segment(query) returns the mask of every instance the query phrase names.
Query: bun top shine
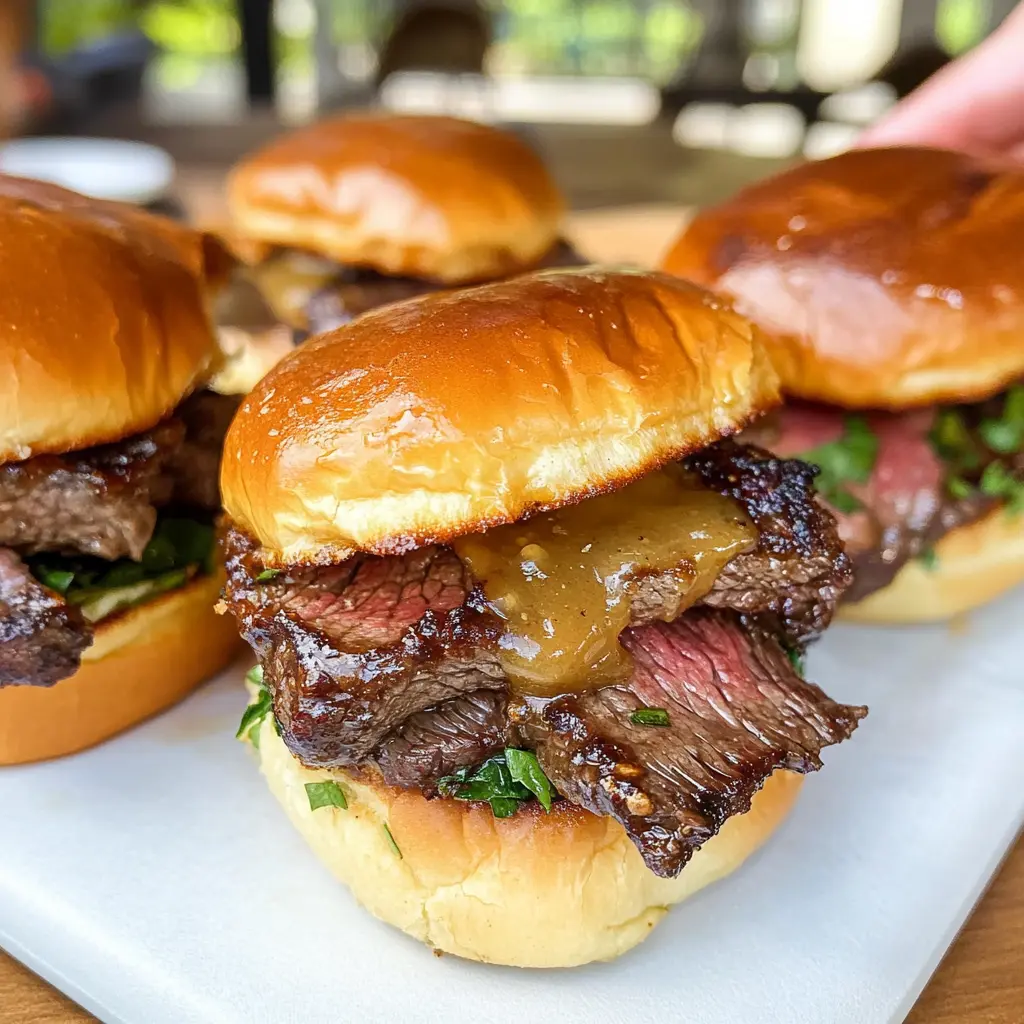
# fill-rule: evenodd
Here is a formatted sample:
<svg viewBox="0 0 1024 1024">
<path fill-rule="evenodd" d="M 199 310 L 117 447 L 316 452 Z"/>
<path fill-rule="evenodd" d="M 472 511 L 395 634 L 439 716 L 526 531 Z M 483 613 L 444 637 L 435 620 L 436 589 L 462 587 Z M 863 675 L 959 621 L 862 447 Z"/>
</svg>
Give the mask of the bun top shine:
<svg viewBox="0 0 1024 1024">
<path fill-rule="evenodd" d="M 588 268 L 581 271 L 548 271 L 459 292 L 433 294 L 381 309 L 299 348 L 276 367 L 244 402 L 226 438 L 222 477 L 225 508 L 235 522 L 283 564 L 344 558 L 357 550 L 389 555 L 479 530 L 610 490 L 731 433 L 779 401 L 777 381 L 755 329 L 718 297 L 669 275 Z"/>
<path fill-rule="evenodd" d="M 205 378 L 220 356 L 207 311 L 208 275 L 215 275 L 202 235 L 130 208 L 91 200 L 55 186 L 0 176 L 0 357 L 0 406 L 5 410 L 0 430 L 0 462 L 26 459 L 40 453 L 61 453 L 121 439 L 154 426 Z"/>
<path fill-rule="evenodd" d="M 413 277 L 445 283 L 463 283 L 505 276 L 534 267 L 556 243 L 565 203 L 540 158 L 515 135 L 490 127 L 449 117 L 347 113 L 284 135 L 237 165 L 228 182 L 228 203 L 237 232 L 252 242 L 303 249 L 347 264 L 372 268 L 388 275 Z"/>
<path fill-rule="evenodd" d="M 968 402 L 993 395 L 1024 374 L 1024 176 L 1019 167 L 943 150 L 903 148 L 853 151 L 827 160 L 805 164 L 741 191 L 733 200 L 699 213 L 664 260 L 663 269 L 721 291 L 764 330 L 785 391 L 797 397 L 848 407 L 901 408 L 945 402 Z"/>
</svg>

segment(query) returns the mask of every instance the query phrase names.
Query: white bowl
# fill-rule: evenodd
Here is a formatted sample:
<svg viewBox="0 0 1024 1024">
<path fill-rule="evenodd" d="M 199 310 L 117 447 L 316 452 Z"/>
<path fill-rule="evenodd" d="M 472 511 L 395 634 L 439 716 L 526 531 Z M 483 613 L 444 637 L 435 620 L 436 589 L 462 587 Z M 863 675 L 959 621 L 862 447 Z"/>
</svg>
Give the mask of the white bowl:
<svg viewBox="0 0 1024 1024">
<path fill-rule="evenodd" d="M 168 152 L 153 146 L 135 142 L 95 138 L 61 137 L 42 137 L 15 140 L 0 146 L 0 169 L 3 173 L 52 182 L 93 197 L 146 205 L 162 198 L 168 190 L 174 177 L 174 163 Z"/>
</svg>

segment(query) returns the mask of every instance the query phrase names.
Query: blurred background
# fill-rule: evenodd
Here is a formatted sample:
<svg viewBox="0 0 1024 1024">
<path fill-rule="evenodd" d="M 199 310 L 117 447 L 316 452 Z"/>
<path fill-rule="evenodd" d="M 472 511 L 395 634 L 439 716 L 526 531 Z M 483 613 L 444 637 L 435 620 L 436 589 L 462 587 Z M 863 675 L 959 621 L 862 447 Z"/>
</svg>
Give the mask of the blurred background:
<svg viewBox="0 0 1024 1024">
<path fill-rule="evenodd" d="M 629 202 L 708 202 L 789 160 L 832 154 L 848 145 L 855 133 L 953 57 L 976 44 L 1007 15 L 1015 0 L 451 0 L 0 0 L 0 62 L 10 67 L 0 85 L 0 114 L 9 134 L 101 135 L 156 141 L 193 173 L 221 173 L 225 165 L 287 123 L 303 122 L 327 110 L 374 104 L 400 110 L 448 112 L 515 126 L 534 137 L 578 208 Z"/>
</svg>

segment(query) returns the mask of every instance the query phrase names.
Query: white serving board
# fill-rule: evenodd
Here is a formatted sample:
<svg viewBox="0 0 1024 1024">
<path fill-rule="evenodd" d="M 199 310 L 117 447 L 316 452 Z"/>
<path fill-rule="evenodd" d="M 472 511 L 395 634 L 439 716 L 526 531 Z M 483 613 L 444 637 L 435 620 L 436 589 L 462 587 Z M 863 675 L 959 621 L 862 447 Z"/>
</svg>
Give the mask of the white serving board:
<svg viewBox="0 0 1024 1024">
<path fill-rule="evenodd" d="M 130 1024 L 298 1024 L 481 1020 L 535 1024 L 615 1021 L 704 1024 L 881 1024 L 903 1018 L 1024 821 L 1024 593 L 1019 593 L 955 626 L 900 630 L 835 627 L 810 657 L 810 673 L 837 699 L 869 702 L 873 711 L 851 742 L 826 751 L 826 769 L 808 780 L 801 803 L 771 843 L 740 872 L 673 911 L 647 942 L 615 963 L 552 973 L 499 968 L 439 957 L 368 916 L 312 857 L 269 795 L 247 750 L 231 739 L 243 702 L 238 669 L 147 727 L 84 755 L 56 763 L 0 771 L 0 944 L 106 1021 Z"/>
</svg>

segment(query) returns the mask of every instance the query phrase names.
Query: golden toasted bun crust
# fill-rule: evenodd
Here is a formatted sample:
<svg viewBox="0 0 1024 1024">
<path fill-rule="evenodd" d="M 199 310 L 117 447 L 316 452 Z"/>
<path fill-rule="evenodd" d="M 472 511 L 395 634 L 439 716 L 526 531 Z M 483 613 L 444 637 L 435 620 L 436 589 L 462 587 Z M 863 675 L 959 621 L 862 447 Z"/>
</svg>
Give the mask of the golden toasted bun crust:
<svg viewBox="0 0 1024 1024">
<path fill-rule="evenodd" d="M 766 332 L 785 392 L 848 407 L 892 408 L 985 398 L 1024 374 L 1024 172 L 1021 168 L 941 150 L 903 148 L 855 151 L 790 170 L 741 192 L 733 200 L 699 214 L 664 260 L 664 269 L 723 291 Z"/>
<path fill-rule="evenodd" d="M 620 486 L 665 463 L 739 429 L 777 401 L 777 381 L 751 325 L 713 295 L 668 275 L 593 269 L 539 273 L 456 293 L 433 294 L 381 309 L 301 347 L 267 375 L 240 408 L 226 438 L 221 481 L 225 508 L 238 526 L 265 546 L 268 559 L 286 564 L 346 557 L 357 549 L 384 555 L 443 541 Z"/>
<path fill-rule="evenodd" d="M 449 117 L 349 114 L 320 122 L 281 137 L 235 167 L 228 180 L 228 203 L 236 228 L 255 240 L 309 250 L 349 264 L 370 266 L 385 273 L 455 283 L 503 277 L 534 265 L 556 242 L 564 206 L 562 197 L 539 157 L 516 136 L 490 127 Z"/>
<path fill-rule="evenodd" d="M 206 279 L 198 273 L 199 246 L 188 256 L 186 243 L 170 229 L 150 230 L 142 219 L 117 219 L 98 214 L 94 202 L 52 186 L 3 178 L 0 187 L 0 342 L 0 461 L 21 460 L 46 451 L 59 453 L 117 440 L 154 426 L 202 381 L 220 356 L 207 312 Z"/>
<path fill-rule="evenodd" d="M 269 786 L 313 851 L 371 913 L 437 950 L 474 960 L 523 967 L 566 967 L 615 958 L 645 939 L 671 906 L 733 871 L 768 838 L 794 804 L 803 777 L 781 770 L 769 778 L 747 814 L 731 818 L 675 879 L 658 878 L 648 869 L 619 823 L 560 801 L 548 816 L 534 803 L 507 819 L 495 819 L 488 806 L 436 799 L 336 772 L 310 771 L 292 757 L 267 717 L 261 727 L 258 754 Z M 335 779 L 347 795 L 348 809 L 322 808 L 311 812 L 305 783 Z M 390 847 L 386 825 L 401 855 Z"/>
<path fill-rule="evenodd" d="M 51 687 L 11 686 L 0 689 L 0 765 L 31 762 L 61 756 L 83 750 L 113 736 L 177 703 L 200 683 L 225 667 L 240 650 L 241 644 L 231 617 L 217 615 L 213 609 L 223 581 L 221 576 L 203 576 L 183 587 L 97 625 L 94 642 L 83 654 L 81 667 L 75 674 Z"/>
<path fill-rule="evenodd" d="M 210 231 L 200 230 L 168 217 L 154 214 L 134 205 L 88 197 L 50 183 L 0 174 L 0 197 L 30 202 L 52 211 L 79 218 L 96 228 L 108 231 L 129 245 L 140 248 L 162 258 L 175 259 L 183 263 L 213 290 L 222 285 L 239 258 L 233 253 L 227 240 Z"/>
<path fill-rule="evenodd" d="M 1024 517 L 1011 515 L 1001 506 L 978 521 L 953 530 L 936 543 L 934 568 L 928 569 L 919 559 L 904 566 L 889 586 L 856 603 L 841 605 L 839 615 L 846 620 L 880 624 L 905 624 L 941 621 L 983 606 L 1024 581 Z"/>
</svg>

